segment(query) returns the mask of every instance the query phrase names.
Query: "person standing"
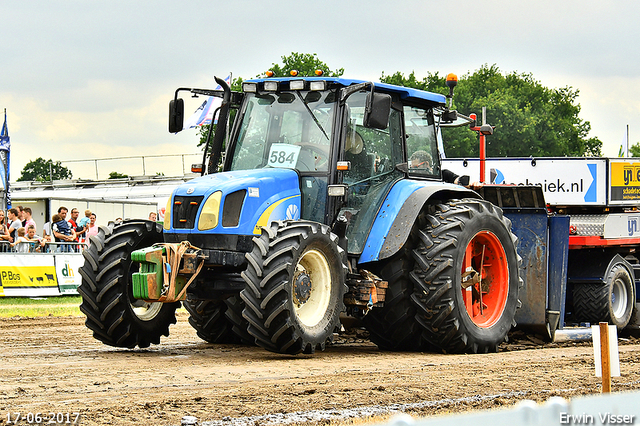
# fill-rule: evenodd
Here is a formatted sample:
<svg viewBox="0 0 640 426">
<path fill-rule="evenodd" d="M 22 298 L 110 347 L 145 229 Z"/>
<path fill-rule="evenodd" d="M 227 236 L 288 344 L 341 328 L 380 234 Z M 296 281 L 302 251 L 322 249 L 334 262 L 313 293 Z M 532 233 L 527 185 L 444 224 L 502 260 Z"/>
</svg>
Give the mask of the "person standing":
<svg viewBox="0 0 640 426">
<path fill-rule="evenodd" d="M 18 218 L 21 222 L 23 227 L 24 227 L 26 220 L 25 220 L 23 207 L 20 205 L 19 204 L 16 208 L 16 209 L 18 212 Z"/>
<path fill-rule="evenodd" d="M 32 209 L 29 207 L 25 207 L 23 210 L 23 220 L 24 218 L 23 226 L 26 229 L 28 229 L 30 225 L 35 226 L 33 227 L 37 230 L 35 221 L 33 220 L 32 215 Z"/>
<path fill-rule="evenodd" d="M 89 246 L 90 244 L 90 237 L 93 235 L 97 235 L 99 227 L 96 223 L 96 214 L 91 212 L 90 217 L 90 221 L 88 225 L 87 226 L 86 238 L 86 242 Z"/>
<path fill-rule="evenodd" d="M 71 228 L 68 223 L 61 214 L 54 214 L 52 218 L 52 228 L 53 234 L 56 242 L 71 242 L 75 241 L 75 232 Z M 65 251 L 63 252 L 71 251 L 68 247 L 57 248 L 57 251 Z M 65 208 L 65 216 L 67 211 Z"/>
<path fill-rule="evenodd" d="M 7 226 L 5 222 L 5 211 L 0 209 L 0 252 L 5 252 L 10 251 L 9 241 L 10 237 Z"/>
<path fill-rule="evenodd" d="M 82 226 L 79 226 L 77 222 L 79 216 L 79 212 L 77 208 L 72 208 L 70 216 L 70 218 L 68 221 L 70 225 L 71 229 L 75 230 L 76 236 L 76 241 L 78 241 L 79 237 L 84 234 L 85 231 L 83 230 Z"/>
<path fill-rule="evenodd" d="M 10 236 L 9 240 L 12 244 L 16 236 L 15 234 L 17 229 L 21 228 L 22 224 L 18 216 L 18 211 L 15 207 L 8 210 L 7 215 L 9 220 L 8 231 Z"/>
</svg>

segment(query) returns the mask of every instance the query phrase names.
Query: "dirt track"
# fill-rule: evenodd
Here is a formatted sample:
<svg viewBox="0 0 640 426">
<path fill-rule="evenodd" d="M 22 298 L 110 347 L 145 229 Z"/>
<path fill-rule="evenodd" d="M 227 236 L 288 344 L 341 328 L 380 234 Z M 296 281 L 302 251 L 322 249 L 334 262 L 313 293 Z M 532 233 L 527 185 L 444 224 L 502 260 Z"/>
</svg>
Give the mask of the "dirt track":
<svg viewBox="0 0 640 426">
<path fill-rule="evenodd" d="M 599 380 L 594 376 L 592 348 L 586 344 L 538 348 L 531 350 L 512 350 L 536 345 L 529 341 L 503 347 L 500 353 L 484 355 L 452 355 L 380 352 L 372 343 L 355 338 L 339 339 L 339 343 L 314 356 L 281 356 L 253 347 L 208 344 L 200 340 L 188 324 L 186 314 L 180 314 L 178 321 L 162 344 L 146 350 L 124 350 L 107 347 L 93 339 L 80 318 L 0 319 L 0 424 L 7 424 L 7 413 L 80 413 L 80 425 L 112 424 L 146 424 L 179 425 L 182 416 L 193 415 L 201 421 L 222 421 L 225 425 L 240 417 L 314 410 L 340 410 L 348 408 L 365 408 L 356 415 L 376 414 L 372 407 L 387 407 L 393 404 L 415 404 L 401 407 L 413 415 L 426 415 L 510 405 L 522 399 L 545 400 L 554 395 L 566 397 L 600 392 Z M 634 339 L 620 347 L 622 377 L 613 378 L 613 391 L 640 389 L 640 344 Z M 261 419 L 246 424 L 266 424 Z"/>
</svg>

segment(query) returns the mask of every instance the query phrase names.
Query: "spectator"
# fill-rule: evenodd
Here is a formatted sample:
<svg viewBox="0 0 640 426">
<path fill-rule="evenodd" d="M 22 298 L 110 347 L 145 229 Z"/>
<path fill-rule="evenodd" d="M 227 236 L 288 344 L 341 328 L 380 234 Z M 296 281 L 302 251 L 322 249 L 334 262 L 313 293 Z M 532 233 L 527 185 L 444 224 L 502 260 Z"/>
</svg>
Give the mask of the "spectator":
<svg viewBox="0 0 640 426">
<path fill-rule="evenodd" d="M 83 227 L 83 228 L 87 226 L 89 224 L 90 220 L 91 210 L 88 209 L 84 211 L 85 216 L 81 218 L 78 222 L 78 225 Z"/>
<path fill-rule="evenodd" d="M 52 218 L 52 233 L 55 238 L 55 242 L 73 242 L 75 239 L 75 232 L 70 227 L 68 222 L 63 218 L 61 214 L 54 214 Z M 69 251 L 67 247 L 63 247 L 63 250 L 58 249 L 58 251 Z M 66 208 L 65 211 L 66 214 Z"/>
<path fill-rule="evenodd" d="M 33 225 L 35 229 L 36 225 L 36 224 L 32 217 L 32 209 L 29 207 L 25 207 L 23 210 L 23 219 L 24 219 L 23 223 L 23 227 L 28 230 L 29 226 Z"/>
<path fill-rule="evenodd" d="M 51 221 L 49 221 L 45 223 L 43 227 L 43 237 L 49 237 L 49 240 L 51 240 L 52 233 L 52 229 L 51 228 L 52 224 Z"/>
<path fill-rule="evenodd" d="M 30 245 L 28 240 L 25 236 L 26 232 L 24 227 L 17 228 L 17 238 L 15 242 L 11 243 L 11 247 L 14 247 L 14 251 L 20 253 L 28 253 Z"/>
<path fill-rule="evenodd" d="M 149 218 L 147 218 L 151 221 L 152 221 L 156 222 L 157 220 L 157 213 L 155 212 L 150 212 L 149 214 Z"/>
<path fill-rule="evenodd" d="M 4 210 L 0 210 L 0 241 L 8 241 L 10 236 L 8 230 L 8 228 L 5 222 L 5 214 Z"/>
<path fill-rule="evenodd" d="M 9 242 L 13 242 L 16 236 L 15 233 L 18 228 L 22 227 L 22 224 L 18 217 L 18 209 L 14 208 L 9 209 L 7 214 L 9 221 L 8 231 L 10 235 Z"/>
<path fill-rule="evenodd" d="M 77 219 L 78 221 L 79 212 L 77 208 L 72 208 L 71 213 L 71 217 L 68 221 L 70 225 L 71 229 L 75 230 L 76 236 L 76 237 L 75 241 L 78 242 L 80 238 L 86 231 L 86 229 L 79 225 L 78 226 Z"/>
<path fill-rule="evenodd" d="M 59 215 L 60 215 L 63 220 L 66 220 L 66 215 L 67 217 L 68 210 L 66 207 L 62 206 L 60 206 L 57 211 Z"/>
<path fill-rule="evenodd" d="M 18 212 L 18 218 L 21 222 L 22 226 L 24 227 L 26 220 L 24 217 L 24 211 L 22 206 L 20 205 L 19 204 L 16 208 Z"/>
<path fill-rule="evenodd" d="M 97 235 L 99 227 L 98 226 L 95 222 L 96 222 L 96 214 L 91 212 L 90 217 L 90 221 L 88 225 L 87 224 L 86 241 L 90 246 L 90 237 L 93 235 Z"/>
<path fill-rule="evenodd" d="M 34 225 L 28 225 L 26 237 L 29 242 L 32 243 L 32 250 L 29 251 L 34 251 L 33 248 L 35 248 L 35 251 L 43 251 L 46 241 L 46 239 L 36 235 L 36 229 Z"/>
</svg>

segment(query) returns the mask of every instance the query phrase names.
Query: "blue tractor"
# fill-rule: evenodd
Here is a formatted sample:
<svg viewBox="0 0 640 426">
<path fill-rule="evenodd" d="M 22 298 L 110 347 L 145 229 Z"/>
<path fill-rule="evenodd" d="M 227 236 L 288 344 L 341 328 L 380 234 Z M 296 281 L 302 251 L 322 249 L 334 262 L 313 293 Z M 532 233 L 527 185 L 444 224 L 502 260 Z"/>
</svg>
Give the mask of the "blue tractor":
<svg viewBox="0 0 640 426">
<path fill-rule="evenodd" d="M 324 350 L 345 319 L 356 320 L 368 330 L 371 340 L 384 350 L 432 350 L 450 353 L 495 352 L 514 323 L 520 285 L 516 239 L 502 210 L 470 189 L 454 183 L 450 172 L 440 169 L 439 127 L 461 117 L 450 108 L 455 79 L 448 80 L 449 96 L 380 83 L 319 76 L 246 80 L 240 92 L 232 92 L 222 79 L 217 79 L 223 90 L 178 89 L 170 105 L 169 132 L 183 129 L 184 103 L 178 96 L 180 91 L 223 98 L 208 160 L 203 160 L 203 175 L 179 186 L 169 199 L 163 224 L 134 219 L 101 229 L 85 253 L 86 264 L 82 267 L 81 309 L 95 338 L 111 346 L 134 348 L 157 344 L 176 320 L 175 311 L 183 300 L 198 336 L 211 343 L 252 343 L 278 353 L 297 354 Z M 234 116 L 228 133 L 226 123 Z"/>
</svg>

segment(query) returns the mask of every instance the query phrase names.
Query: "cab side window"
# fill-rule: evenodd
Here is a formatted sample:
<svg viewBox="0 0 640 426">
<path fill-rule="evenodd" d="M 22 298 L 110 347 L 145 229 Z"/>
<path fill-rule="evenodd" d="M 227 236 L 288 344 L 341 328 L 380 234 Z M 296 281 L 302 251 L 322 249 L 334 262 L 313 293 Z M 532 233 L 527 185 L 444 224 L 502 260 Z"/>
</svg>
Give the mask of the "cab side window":
<svg viewBox="0 0 640 426">
<path fill-rule="evenodd" d="M 404 106 L 404 115 L 405 129 L 407 140 L 407 156 L 409 168 L 409 173 L 420 176 L 437 177 L 440 175 L 440 167 L 435 128 L 432 110 L 409 106 Z"/>
</svg>

